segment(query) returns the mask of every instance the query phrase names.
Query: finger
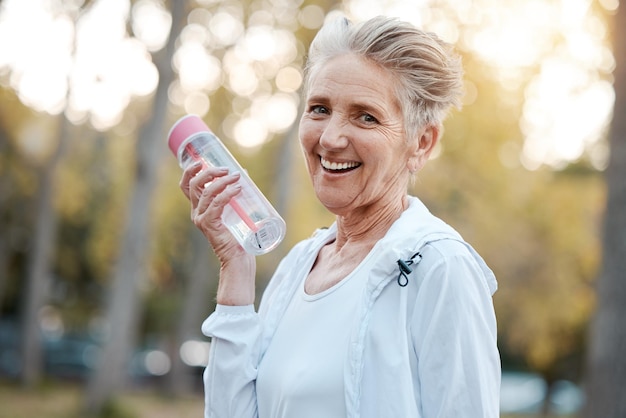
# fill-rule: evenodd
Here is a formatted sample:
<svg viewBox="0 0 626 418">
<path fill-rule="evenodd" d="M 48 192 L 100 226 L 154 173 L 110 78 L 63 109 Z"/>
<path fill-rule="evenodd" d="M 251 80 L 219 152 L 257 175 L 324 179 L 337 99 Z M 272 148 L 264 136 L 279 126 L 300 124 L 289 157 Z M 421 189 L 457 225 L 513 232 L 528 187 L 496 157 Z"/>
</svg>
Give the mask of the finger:
<svg viewBox="0 0 626 418">
<path fill-rule="evenodd" d="M 221 167 L 217 168 L 213 167 L 208 167 L 196 173 L 194 177 L 190 179 L 189 186 L 189 197 L 193 207 L 197 206 L 199 200 L 203 191 L 207 185 L 213 182 L 216 178 L 224 176 L 228 173 L 228 168 Z"/>
<path fill-rule="evenodd" d="M 202 167 L 202 162 L 198 161 L 188 167 L 183 171 L 181 179 L 179 183 L 180 188 L 188 199 L 190 199 L 190 188 L 191 188 L 190 184 L 191 180 L 195 177 Z"/>
<path fill-rule="evenodd" d="M 201 230 L 225 230 L 226 228 L 222 220 L 222 215 L 225 209 L 236 197 L 241 191 L 241 185 L 237 183 L 230 185 L 227 187 L 213 199 L 204 212 L 197 212 L 194 222 Z"/>
<path fill-rule="evenodd" d="M 200 198 L 196 207 L 198 215 L 205 212 L 210 208 L 212 213 L 212 218 L 220 218 L 223 208 L 229 203 L 230 199 L 240 192 L 241 188 L 240 184 L 237 183 L 240 178 L 240 173 L 233 173 L 233 174 L 216 178 L 209 184 L 205 186 L 200 196 Z"/>
</svg>

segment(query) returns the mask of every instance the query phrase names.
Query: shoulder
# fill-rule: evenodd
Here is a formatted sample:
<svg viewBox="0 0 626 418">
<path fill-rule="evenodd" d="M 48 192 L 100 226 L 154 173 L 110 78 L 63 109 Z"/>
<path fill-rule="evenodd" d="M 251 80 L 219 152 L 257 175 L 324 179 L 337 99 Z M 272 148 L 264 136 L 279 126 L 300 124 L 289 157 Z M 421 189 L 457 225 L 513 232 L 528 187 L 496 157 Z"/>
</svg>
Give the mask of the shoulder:
<svg viewBox="0 0 626 418">
<path fill-rule="evenodd" d="M 416 293 L 411 314 L 415 335 L 420 335 L 426 329 L 430 329 L 437 324 L 450 332 L 464 328 L 471 329 L 484 326 L 487 334 L 492 335 L 495 331 L 495 316 L 492 299 L 491 282 L 494 278 L 490 270 L 484 267 L 472 248 L 466 243 L 452 239 L 445 239 L 429 243 L 422 247 L 420 253 L 422 257 L 411 278 L 415 281 Z"/>
<path fill-rule="evenodd" d="M 420 250 L 421 259 L 415 269 L 415 280 L 419 282 L 419 287 L 439 294 L 444 293 L 454 294 L 458 293 L 481 294 L 491 297 L 492 291 L 490 285 L 493 275 L 484 263 L 470 246 L 462 241 L 454 239 L 442 239 L 425 244 Z"/>
<path fill-rule="evenodd" d="M 421 258 L 419 265 L 419 269 L 422 270 L 429 269 L 439 264 L 453 264 L 459 261 L 459 259 L 472 259 L 473 257 L 470 251 L 465 243 L 456 239 L 437 239 L 439 240 L 427 242 L 419 251 Z"/>
</svg>

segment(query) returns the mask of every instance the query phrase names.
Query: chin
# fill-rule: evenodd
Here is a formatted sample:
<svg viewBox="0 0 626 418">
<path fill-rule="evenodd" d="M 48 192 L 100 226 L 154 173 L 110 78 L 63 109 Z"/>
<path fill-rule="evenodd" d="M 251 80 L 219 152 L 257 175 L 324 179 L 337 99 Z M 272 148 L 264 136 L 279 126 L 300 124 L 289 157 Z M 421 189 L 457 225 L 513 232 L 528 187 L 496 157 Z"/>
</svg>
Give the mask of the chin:
<svg viewBox="0 0 626 418">
<path fill-rule="evenodd" d="M 351 188 L 326 186 L 315 189 L 314 187 L 315 193 L 317 198 L 324 207 L 332 213 L 337 214 L 338 211 L 344 213 L 349 210 L 353 210 L 358 202 L 355 201 L 361 196 L 361 192 L 355 190 Z"/>
<path fill-rule="evenodd" d="M 327 210 L 333 214 L 338 216 L 345 215 L 349 213 L 354 209 L 351 202 L 340 201 L 327 199 L 323 200 L 324 199 L 319 199 L 321 203 Z"/>
</svg>

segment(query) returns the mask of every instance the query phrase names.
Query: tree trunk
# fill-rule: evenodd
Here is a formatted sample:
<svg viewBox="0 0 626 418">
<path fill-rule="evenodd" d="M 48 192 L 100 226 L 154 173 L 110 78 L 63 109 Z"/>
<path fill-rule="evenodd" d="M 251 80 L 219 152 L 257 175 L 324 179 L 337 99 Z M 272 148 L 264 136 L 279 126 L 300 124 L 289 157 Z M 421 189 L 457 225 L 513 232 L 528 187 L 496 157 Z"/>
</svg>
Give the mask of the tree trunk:
<svg viewBox="0 0 626 418">
<path fill-rule="evenodd" d="M 209 301 L 209 289 L 217 289 L 218 267 L 215 261 L 215 257 L 210 255 L 210 251 L 205 236 L 194 226 L 191 231 L 191 244 L 192 252 L 190 272 L 182 305 L 182 311 L 177 325 L 175 342 L 171 350 L 172 367 L 168 380 L 168 392 L 172 395 L 178 396 L 195 392 L 202 387 L 201 381 L 195 381 L 196 376 L 189 373 L 189 367 L 184 364 L 179 353 L 179 349 L 185 341 L 198 338 L 202 321 L 211 308 Z"/>
<path fill-rule="evenodd" d="M 37 214 L 34 243 L 29 257 L 27 279 L 24 296 L 25 302 L 22 314 L 21 341 L 21 380 L 22 384 L 29 387 L 35 385 L 41 378 L 43 367 L 42 337 L 40 328 L 39 313 L 47 299 L 49 291 L 51 271 L 51 259 L 56 238 L 57 218 L 53 205 L 53 201 L 55 186 L 54 175 L 57 167 L 64 153 L 69 134 L 70 122 L 61 114 L 59 120 L 59 132 L 57 140 L 57 146 L 53 154 L 44 164 L 39 171 L 38 178 L 39 189 L 36 201 Z"/>
<path fill-rule="evenodd" d="M 9 174 L 9 160 L 12 156 L 8 152 L 8 134 L 2 125 L 0 125 L 0 205 L 2 209 L 0 212 L 0 222 L 2 225 L 2 231 L 0 234 L 0 318 L 2 318 L 2 309 L 5 292 L 9 278 L 9 274 L 8 259 L 10 251 L 10 214 L 9 203 L 11 183 L 10 185 L 11 178 Z"/>
<path fill-rule="evenodd" d="M 112 284 L 109 295 L 106 319 L 110 332 L 104 345 L 97 369 L 90 379 L 87 390 L 85 408 L 87 414 L 96 415 L 100 414 L 104 406 L 125 386 L 129 361 L 135 344 L 140 312 L 139 284 L 145 277 L 147 251 L 149 247 L 149 208 L 156 182 L 162 152 L 165 148 L 164 134 L 168 103 L 167 93 L 174 76 L 171 62 L 175 49 L 175 42 L 183 26 L 186 9 L 186 1 L 171 0 L 172 25 L 168 42 L 164 50 L 153 58 L 159 73 L 159 81 L 155 95 L 151 117 L 141 129 L 136 148 L 137 167 L 128 209 L 126 225 L 122 239 L 118 261 L 113 273 Z"/>
<path fill-rule="evenodd" d="M 4 235 L 0 235 L 0 318 L 2 318 L 2 308 L 5 296 L 4 297 L 9 278 L 8 269 L 8 257 L 9 253 L 8 236 L 3 234 Z M 0 191 L 0 196 L 2 196 L 2 191 Z M 0 202 L 3 199 L 0 197 Z"/>
<path fill-rule="evenodd" d="M 615 104 L 610 136 L 610 147 L 611 151 L 609 165 L 606 171 L 607 201 L 604 226 L 602 270 L 597 285 L 598 298 L 596 315 L 592 325 L 588 362 L 588 373 L 586 385 L 587 399 L 584 416 L 588 418 L 626 418 L 626 398 L 623 393 L 626 386 L 626 362 L 624 358 L 626 351 L 626 275 L 626 120 L 626 40 L 626 4 L 619 6 L 614 23 L 614 55 L 616 60 L 615 79 Z"/>
</svg>

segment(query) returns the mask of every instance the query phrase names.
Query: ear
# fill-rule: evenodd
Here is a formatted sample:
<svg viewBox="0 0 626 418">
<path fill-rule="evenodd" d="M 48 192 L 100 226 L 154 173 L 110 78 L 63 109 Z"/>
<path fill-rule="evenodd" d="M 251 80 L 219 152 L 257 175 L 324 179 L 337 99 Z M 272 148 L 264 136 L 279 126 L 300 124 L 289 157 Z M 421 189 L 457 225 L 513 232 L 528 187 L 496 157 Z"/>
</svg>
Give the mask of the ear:
<svg viewBox="0 0 626 418">
<path fill-rule="evenodd" d="M 411 154 L 407 162 L 407 166 L 410 172 L 414 173 L 422 169 L 438 142 L 439 141 L 440 131 L 439 127 L 434 125 L 429 125 L 418 132 L 418 139 L 412 146 Z"/>
</svg>

